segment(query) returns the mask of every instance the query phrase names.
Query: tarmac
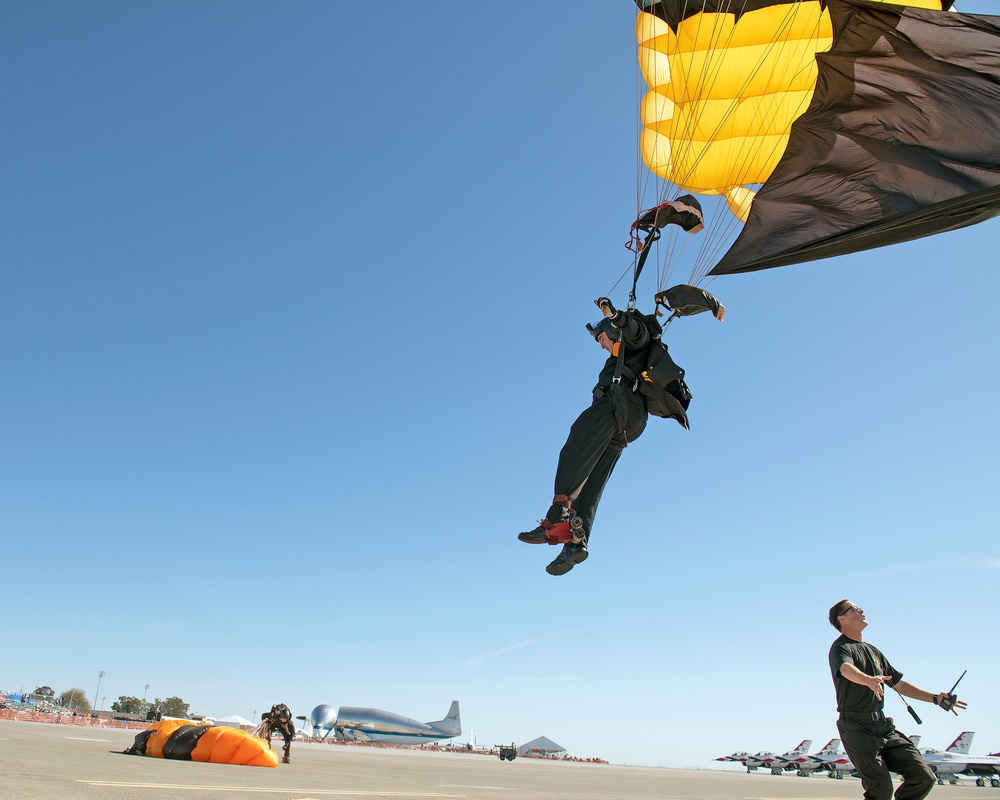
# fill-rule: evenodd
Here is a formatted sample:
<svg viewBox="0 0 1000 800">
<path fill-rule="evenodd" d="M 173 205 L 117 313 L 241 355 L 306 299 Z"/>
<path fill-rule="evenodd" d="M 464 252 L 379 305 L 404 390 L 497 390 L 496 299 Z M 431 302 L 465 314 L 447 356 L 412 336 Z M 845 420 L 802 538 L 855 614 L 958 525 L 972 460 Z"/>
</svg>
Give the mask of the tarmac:
<svg viewBox="0 0 1000 800">
<path fill-rule="evenodd" d="M 273 769 L 188 762 L 121 754 L 134 741 L 135 731 L 0 720 L 0 798 L 7 800 L 319 800 L 326 798 L 387 798 L 401 800 L 664 800 L 860 800 L 863 791 L 857 779 L 832 780 L 821 774 L 808 778 L 715 770 L 700 771 L 521 758 L 511 762 L 481 754 L 372 748 L 293 742 L 290 764 Z M 962 785 L 935 786 L 931 800 L 1000 799 L 996 789 L 980 788 L 968 780 Z"/>
</svg>

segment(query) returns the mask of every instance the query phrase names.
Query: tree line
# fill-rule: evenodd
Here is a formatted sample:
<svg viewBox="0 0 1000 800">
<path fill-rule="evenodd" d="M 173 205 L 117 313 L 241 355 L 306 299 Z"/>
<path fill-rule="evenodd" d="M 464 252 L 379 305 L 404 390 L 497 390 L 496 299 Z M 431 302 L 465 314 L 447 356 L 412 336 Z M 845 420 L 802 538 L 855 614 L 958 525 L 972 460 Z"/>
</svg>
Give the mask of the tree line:
<svg viewBox="0 0 1000 800">
<path fill-rule="evenodd" d="M 144 701 L 136 697 L 128 696 L 120 696 L 111 706 L 110 710 L 117 713 L 136 714 L 146 714 L 151 710 L 160 712 L 163 716 L 187 718 L 190 712 L 190 706 L 179 697 L 159 698 L 149 701 Z M 38 687 L 32 693 L 33 697 L 48 701 L 63 708 L 74 710 L 78 713 L 90 713 L 93 708 L 84 691 L 79 688 L 67 689 L 56 697 L 54 690 L 47 685 Z"/>
</svg>

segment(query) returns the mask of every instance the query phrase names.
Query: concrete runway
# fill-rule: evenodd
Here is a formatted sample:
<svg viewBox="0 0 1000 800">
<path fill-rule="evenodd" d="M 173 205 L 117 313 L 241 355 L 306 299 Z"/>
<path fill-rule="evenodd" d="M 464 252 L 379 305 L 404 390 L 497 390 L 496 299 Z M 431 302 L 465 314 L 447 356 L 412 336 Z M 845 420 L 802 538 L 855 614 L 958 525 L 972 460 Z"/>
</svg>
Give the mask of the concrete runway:
<svg viewBox="0 0 1000 800">
<path fill-rule="evenodd" d="M 856 779 L 833 780 L 821 775 L 804 778 L 722 771 L 697 771 L 524 759 L 509 762 L 482 755 L 426 751 L 377 749 L 294 742 L 291 764 L 272 769 L 184 762 L 120 754 L 134 741 L 135 731 L 93 729 L 52 724 L 0 721 L 0 798 L 7 800 L 262 800 L 322 800 L 326 798 L 360 798 L 490 800 L 732 800 L 861 800 L 861 785 Z M 936 787 L 929 800 L 1000 800 L 1000 790 L 966 785 Z"/>
</svg>

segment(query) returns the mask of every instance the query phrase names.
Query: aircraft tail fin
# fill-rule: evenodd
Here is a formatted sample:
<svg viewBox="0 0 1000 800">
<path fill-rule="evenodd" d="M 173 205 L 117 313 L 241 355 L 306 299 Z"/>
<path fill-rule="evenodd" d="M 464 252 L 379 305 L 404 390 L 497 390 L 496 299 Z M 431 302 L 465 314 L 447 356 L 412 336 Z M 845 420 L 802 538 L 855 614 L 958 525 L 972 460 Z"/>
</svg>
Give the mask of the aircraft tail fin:
<svg viewBox="0 0 1000 800">
<path fill-rule="evenodd" d="M 840 754 L 841 739 L 835 738 L 829 741 L 822 749 L 820 752 L 824 754 Z"/>
<path fill-rule="evenodd" d="M 965 754 L 969 754 L 974 732 L 964 731 L 956 739 L 946 750 L 945 752 Z"/>
<path fill-rule="evenodd" d="M 908 737 L 911 741 L 914 747 L 918 747 L 921 739 L 921 735 L 917 734 Z"/>
<path fill-rule="evenodd" d="M 437 721 L 425 723 L 431 726 L 447 733 L 451 736 L 458 736 L 461 732 L 461 725 L 459 707 L 459 703 L 457 700 L 452 702 L 447 715 L 444 719 Z"/>
<path fill-rule="evenodd" d="M 812 744 L 812 740 L 803 740 L 795 749 L 793 752 L 797 754 L 802 754 L 806 753 Z"/>
</svg>

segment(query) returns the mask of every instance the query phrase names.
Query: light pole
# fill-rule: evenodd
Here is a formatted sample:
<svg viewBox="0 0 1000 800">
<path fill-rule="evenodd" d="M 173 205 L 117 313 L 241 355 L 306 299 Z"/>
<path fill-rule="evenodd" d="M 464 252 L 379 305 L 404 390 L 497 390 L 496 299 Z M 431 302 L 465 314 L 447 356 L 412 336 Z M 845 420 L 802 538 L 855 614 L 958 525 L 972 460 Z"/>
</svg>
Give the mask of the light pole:
<svg viewBox="0 0 1000 800">
<path fill-rule="evenodd" d="M 95 690 L 94 701 L 96 705 L 98 702 L 99 694 L 101 679 L 106 675 L 105 671 L 99 671 L 99 679 L 96 692 Z"/>
</svg>

